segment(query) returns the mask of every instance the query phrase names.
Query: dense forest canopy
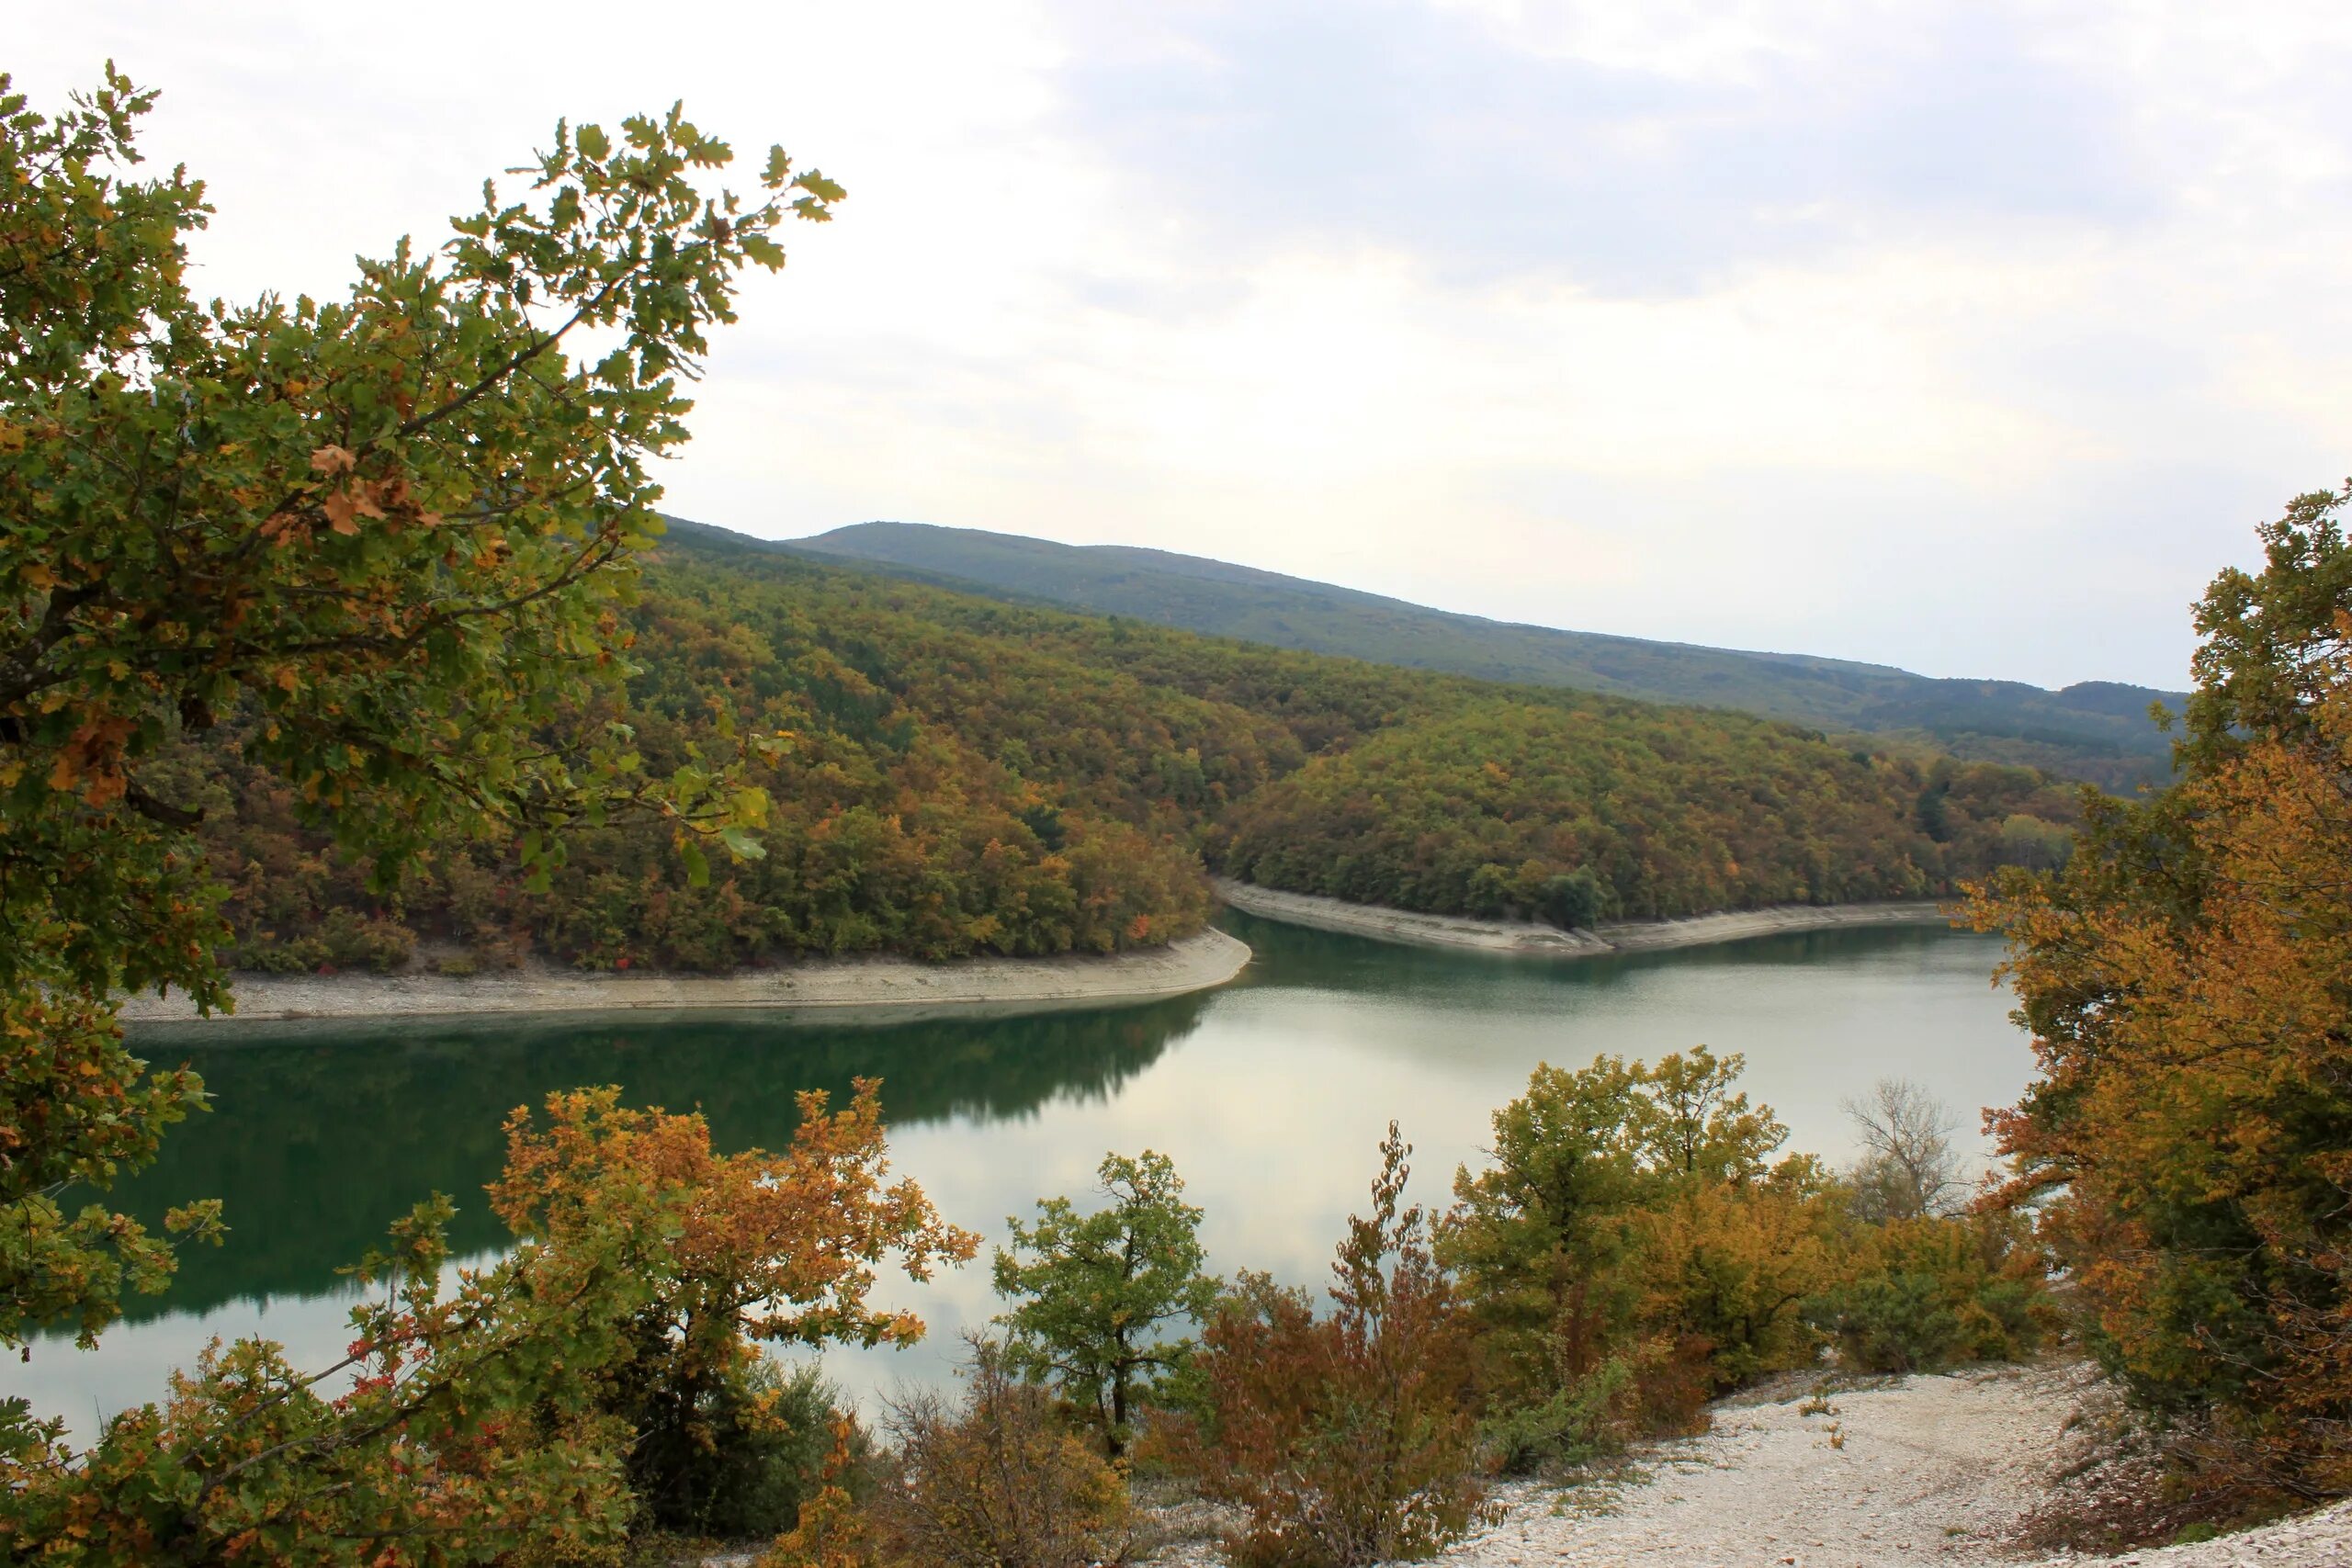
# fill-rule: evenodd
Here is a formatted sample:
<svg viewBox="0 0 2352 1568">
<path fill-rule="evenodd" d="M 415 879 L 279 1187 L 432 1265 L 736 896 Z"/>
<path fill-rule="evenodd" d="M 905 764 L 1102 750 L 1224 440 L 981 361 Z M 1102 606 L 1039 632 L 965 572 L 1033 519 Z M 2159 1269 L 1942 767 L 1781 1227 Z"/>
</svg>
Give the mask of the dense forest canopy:
<svg viewBox="0 0 2352 1568">
<path fill-rule="evenodd" d="M 720 969 L 801 953 L 904 953 L 926 958 L 1117 951 L 1198 930 L 1211 908 L 1204 868 L 1273 886 L 1421 909 L 1589 923 L 1769 904 L 1942 896 L 1996 864 L 2048 865 L 2064 857 L 2075 792 L 2023 769 L 1857 752 L 1815 733 L 1734 713 L 1661 706 L 1554 688 L 1519 687 L 1214 639 L 1161 627 L 1004 604 L 942 589 L 747 549 L 696 533 L 662 547 L 628 616 L 635 673 L 605 717 L 628 724 L 650 770 L 675 770 L 719 731 L 789 739 L 748 775 L 771 801 L 761 858 L 719 865 L 698 886 L 659 819 L 572 834 L 566 859 L 534 886 L 509 843 L 455 844 L 419 858 L 395 893 L 372 892 L 365 862 L 340 860 L 301 823 L 299 791 L 214 746 L 188 750 L 175 788 L 208 806 L 208 846 L 229 884 L 240 964 L 267 968 L 400 964 L 420 952 L 451 968 L 509 964 L 531 950 L 569 964 Z"/>
<path fill-rule="evenodd" d="M 1121 546 L 1077 546 L 979 530 L 876 521 L 847 526 L 781 547 L 868 562 L 944 586 L 1102 614 L 1114 614 L 1217 636 L 1510 682 L 1551 685 L 1662 702 L 1727 707 L 1839 734 L 1867 734 L 1871 746 L 2037 767 L 2113 789 L 2162 779 L 2169 765 L 2168 739 L 2149 716 L 2152 701 L 2177 708 L 2183 694 L 2089 681 L 2054 692 L 2016 682 L 1929 678 L 1893 667 L 1804 654 L 1754 652 L 1498 622 L 1204 558 Z M 689 523 L 683 530 L 724 535 Z"/>
</svg>

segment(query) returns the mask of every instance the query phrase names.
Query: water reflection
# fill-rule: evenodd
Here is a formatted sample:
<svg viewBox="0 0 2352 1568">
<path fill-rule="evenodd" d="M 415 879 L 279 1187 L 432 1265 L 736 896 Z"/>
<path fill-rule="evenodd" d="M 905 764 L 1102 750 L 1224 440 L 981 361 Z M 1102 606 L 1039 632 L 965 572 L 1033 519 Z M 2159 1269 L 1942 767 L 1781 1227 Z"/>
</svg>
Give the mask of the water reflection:
<svg viewBox="0 0 2352 1568">
<path fill-rule="evenodd" d="M 703 1111 L 719 1147 L 780 1146 L 791 1140 L 799 1090 L 822 1089 L 844 1100 L 857 1077 L 882 1078 L 885 1114 L 895 1130 L 952 1121 L 990 1124 L 1035 1115 L 1050 1100 L 1102 1104 L 1199 1023 L 1207 998 L 1193 997 L 1124 1010 L 869 1028 L 796 1029 L 748 1014 L 703 1015 L 684 1023 L 594 1019 L 510 1024 L 422 1020 L 399 1032 L 373 1028 L 356 1037 L 257 1025 L 236 1042 L 198 1043 L 190 1031 L 133 1041 L 156 1060 L 184 1059 L 203 1076 L 216 1110 L 173 1131 L 156 1164 L 124 1189 L 124 1207 L 150 1224 L 193 1195 L 220 1196 L 232 1230 L 223 1247 L 189 1249 L 167 1297 L 136 1299 L 130 1319 L 203 1309 L 230 1300 L 318 1292 L 418 1198 L 437 1190 L 459 1203 L 450 1239 L 460 1255 L 497 1247 L 505 1232 L 480 1198 L 503 1159 L 503 1116 L 563 1088 L 617 1083 L 629 1102 Z"/>
<path fill-rule="evenodd" d="M 486 1253 L 503 1239 L 480 1194 L 499 1166 L 503 1114 L 559 1087 L 617 1082 L 632 1102 L 703 1108 L 726 1149 L 787 1141 L 798 1089 L 845 1092 L 853 1077 L 881 1077 L 896 1168 L 922 1182 L 950 1219 L 993 1235 L 1040 1195 L 1084 1192 L 1105 1149 L 1170 1153 L 1204 1208 L 1211 1262 L 1318 1285 L 1343 1217 L 1361 1202 L 1381 1131 L 1396 1116 L 1417 1146 L 1415 1195 L 1442 1202 L 1456 1163 L 1477 1161 L 1490 1110 L 1519 1091 L 1536 1062 L 1581 1063 L 1602 1052 L 1648 1057 L 1702 1042 L 1748 1056 L 1747 1088 L 1791 1125 L 1793 1145 L 1842 1159 L 1852 1148 L 1838 1100 L 1891 1074 L 1917 1077 L 1973 1127 L 1978 1108 L 2012 1101 L 2030 1074 L 2030 1053 L 1989 980 L 1998 942 L 1927 927 L 1826 932 L 1568 965 L 1417 951 L 1233 916 L 1228 924 L 1259 955 L 1239 983 L 1209 995 L 1125 1010 L 857 1029 L 785 1027 L 750 1014 L 682 1021 L 560 1020 L 523 1025 L 415 1021 L 334 1035 L 272 1031 L 142 1038 L 159 1060 L 185 1055 L 208 1077 L 220 1109 L 175 1130 L 128 1196 L 142 1215 L 200 1194 L 223 1196 L 233 1230 L 226 1248 L 190 1252 L 175 1287 L 85 1355 L 51 1337 L 0 1382 L 89 1430 L 93 1415 L 148 1396 L 210 1336 L 263 1333 L 286 1342 L 298 1362 L 328 1360 L 348 1336 L 334 1272 L 429 1190 L 456 1198 L 459 1250 Z M 925 1316 L 933 1338 L 911 1353 L 836 1354 L 828 1365 L 854 1392 L 944 1377 L 959 1330 L 983 1325 L 996 1309 L 983 1262 L 919 1288 L 892 1284 L 880 1294 Z"/>
</svg>

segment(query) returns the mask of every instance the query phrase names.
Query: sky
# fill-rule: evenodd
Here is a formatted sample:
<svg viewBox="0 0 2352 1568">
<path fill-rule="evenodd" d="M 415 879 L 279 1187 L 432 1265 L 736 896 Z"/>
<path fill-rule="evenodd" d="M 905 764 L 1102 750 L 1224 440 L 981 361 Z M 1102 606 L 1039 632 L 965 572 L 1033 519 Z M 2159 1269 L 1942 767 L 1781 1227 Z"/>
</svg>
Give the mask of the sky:
<svg viewBox="0 0 2352 1568">
<path fill-rule="evenodd" d="M 109 58 L 164 95 L 144 145 L 207 180 L 218 214 L 193 247 L 201 293 L 344 292 L 356 255 L 441 237 L 490 176 L 548 142 L 557 118 L 610 121 L 675 100 L 755 164 L 772 141 L 849 187 L 836 223 L 795 228 L 786 271 L 753 280 L 706 366 L 689 449 L 663 471 L 672 512 L 774 538 L 889 518 L 1198 553 L 1503 619 L 1652 637 L 1864 659 L 1944 675 L 2185 685 L 2191 604 L 2218 569 L 2256 559 L 2255 525 L 2352 471 L 2352 6 L 2292 3 L 1679 0 L 1546 5 L 1509 0 L 769 4 L 302 6 L 0 0 L 1 63 L 37 104 L 58 105 Z"/>
</svg>

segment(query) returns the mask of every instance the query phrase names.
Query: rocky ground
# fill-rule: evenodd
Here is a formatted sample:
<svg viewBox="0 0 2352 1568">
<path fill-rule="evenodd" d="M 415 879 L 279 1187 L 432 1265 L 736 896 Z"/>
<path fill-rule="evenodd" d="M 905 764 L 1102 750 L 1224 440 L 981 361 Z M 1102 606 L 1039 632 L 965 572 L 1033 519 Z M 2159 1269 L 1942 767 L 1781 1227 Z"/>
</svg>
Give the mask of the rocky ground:
<svg viewBox="0 0 2352 1568">
<path fill-rule="evenodd" d="M 2352 1505 L 2202 1543 L 2143 1551 L 2107 1560 L 2043 1556 L 2020 1544 L 2029 1515 L 2048 1504 L 2059 1473 L 2075 1455 L 2067 1429 L 2088 1388 L 2080 1367 L 2060 1366 L 1910 1378 L 1820 1395 L 1793 1385 L 1720 1406 L 1707 1435 L 1647 1449 L 1616 1479 L 1574 1488 L 1524 1483 L 1503 1488 L 1504 1520 L 1440 1560 L 1456 1568 L 1561 1564 L 1587 1568 L 2021 1568 L 2021 1564 L 2101 1562 L 2138 1568 L 2346 1568 L 2352 1563 Z M 1221 1559 L 1197 1541 L 1155 1558 L 1161 1568 L 1208 1568 Z"/>
</svg>

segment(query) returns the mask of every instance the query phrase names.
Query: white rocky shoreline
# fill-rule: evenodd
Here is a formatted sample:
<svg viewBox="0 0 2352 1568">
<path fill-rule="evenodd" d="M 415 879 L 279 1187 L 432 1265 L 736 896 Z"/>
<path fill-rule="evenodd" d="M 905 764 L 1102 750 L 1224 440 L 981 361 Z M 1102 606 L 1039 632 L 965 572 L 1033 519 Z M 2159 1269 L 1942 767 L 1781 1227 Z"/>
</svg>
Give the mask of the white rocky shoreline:
<svg viewBox="0 0 2352 1568">
<path fill-rule="evenodd" d="M 1405 945 L 1485 952 L 1509 955 L 1571 959 L 1704 945 L 1780 933 L 1896 925 L 1945 924 L 1948 919 L 1941 905 L 1926 900 L 1819 906 L 1780 906 L 1654 921 L 1612 922 L 1574 932 L 1533 922 L 1428 914 L 1270 888 L 1218 877 L 1215 884 L 1219 896 L 1232 908 L 1269 919 Z"/>
<path fill-rule="evenodd" d="M 2079 1416 L 2102 1392 L 2084 1364 L 2061 1362 L 1889 1379 L 1815 1394 L 1809 1380 L 1796 1379 L 1713 1405 L 1709 1430 L 1698 1437 L 1644 1446 L 1616 1479 L 1582 1483 L 1509 1483 L 1495 1491 L 1502 1518 L 1442 1553 L 1436 1562 L 1455 1568 L 2041 1568 L 2106 1563 L 2117 1568 L 2343 1568 L 2352 1562 L 2352 1502 L 2198 1543 L 2143 1549 L 2111 1557 L 2043 1554 L 2027 1543 L 2030 1518 L 2058 1495 L 2089 1440 Z M 1210 1541 L 1196 1539 L 1148 1556 L 1148 1568 L 1223 1568 L 1225 1559 Z"/>
<path fill-rule="evenodd" d="M 722 976 L 637 972 L 590 974 L 535 964 L 514 972 L 460 976 L 429 973 L 272 976 L 241 972 L 232 980 L 235 1011 L 202 1021 L 185 995 L 131 997 L 120 1010 L 126 1023 L 141 1026 L 316 1020 L 348 1021 L 406 1017 L 761 1010 L 797 1022 L 903 1021 L 941 1015 L 988 1016 L 1145 1002 L 1211 988 L 1235 979 L 1252 956 L 1245 942 L 1209 929 L 1162 947 L 1108 956 L 976 959 L 937 965 L 894 958 L 819 961 Z"/>
</svg>

